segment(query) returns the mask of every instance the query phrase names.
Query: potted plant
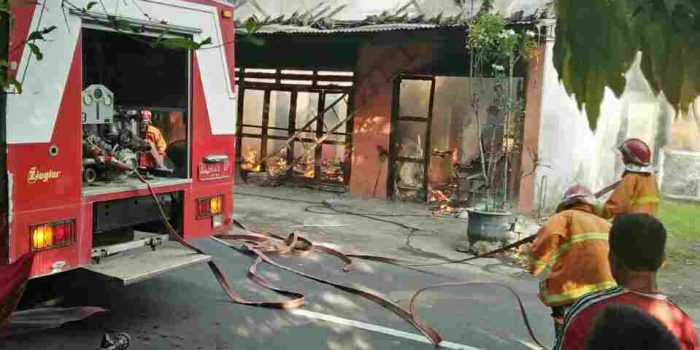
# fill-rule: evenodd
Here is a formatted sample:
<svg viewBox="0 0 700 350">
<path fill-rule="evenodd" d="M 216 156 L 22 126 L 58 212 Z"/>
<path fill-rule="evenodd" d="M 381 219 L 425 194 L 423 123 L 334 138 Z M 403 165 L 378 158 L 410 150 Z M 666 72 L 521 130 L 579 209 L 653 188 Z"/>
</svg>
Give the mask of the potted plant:
<svg viewBox="0 0 700 350">
<path fill-rule="evenodd" d="M 469 241 L 506 241 L 508 237 L 508 229 L 511 219 L 509 186 L 511 161 L 519 152 L 517 148 L 520 127 L 524 118 L 523 101 L 518 96 L 514 74 L 515 67 L 521 60 L 533 58 L 536 53 L 537 43 L 537 34 L 529 30 L 520 32 L 507 28 L 504 18 L 498 13 L 482 12 L 475 17 L 468 26 L 467 47 L 470 53 L 470 60 L 469 64 L 471 103 L 477 125 L 480 150 L 480 186 L 471 190 L 468 230 Z M 487 94 L 493 95 L 490 105 L 484 106 Z"/>
</svg>

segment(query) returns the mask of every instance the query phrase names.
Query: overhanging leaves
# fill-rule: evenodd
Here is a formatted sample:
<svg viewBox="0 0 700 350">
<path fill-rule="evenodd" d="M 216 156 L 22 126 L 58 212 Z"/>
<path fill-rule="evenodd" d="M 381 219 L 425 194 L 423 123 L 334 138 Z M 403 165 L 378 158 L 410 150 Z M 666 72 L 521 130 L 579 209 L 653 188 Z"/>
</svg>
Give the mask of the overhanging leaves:
<svg viewBox="0 0 700 350">
<path fill-rule="evenodd" d="M 16 92 L 20 94 L 22 93 L 22 84 L 17 79 L 13 77 L 14 78 L 10 78 L 10 82 L 8 83 L 14 87 Z"/>
<path fill-rule="evenodd" d="M 692 102 L 700 93 L 700 9 L 700 2 L 696 0 L 591 0 L 587 1 L 569 0 L 557 0 L 556 42 L 554 49 L 554 63 L 562 82 L 568 93 L 575 96 L 578 106 L 586 110 L 591 128 L 595 130 L 605 87 L 609 87 L 617 96 L 621 96 L 626 83 L 625 74 L 639 51 L 642 55 L 641 68 L 644 75 L 656 93 L 662 92 L 674 107 L 686 112 Z"/>
<path fill-rule="evenodd" d="M 245 30 L 241 31 L 237 34 L 240 39 L 244 41 L 252 44 L 256 46 L 263 46 L 266 42 L 262 39 L 254 34 L 262 27 L 262 23 L 258 20 L 256 16 L 251 16 L 245 21 L 243 26 Z"/>
<path fill-rule="evenodd" d="M 29 43 L 27 44 L 31 51 L 36 57 L 37 60 L 41 60 L 43 59 L 43 55 L 41 51 L 38 46 L 32 43 Z"/>
<path fill-rule="evenodd" d="M 245 28 L 247 32 L 252 34 L 253 33 L 259 29 L 259 27 L 257 19 L 255 16 L 252 16 L 247 19 L 245 23 Z"/>
<path fill-rule="evenodd" d="M 44 35 L 48 34 L 55 30 L 58 27 L 54 26 L 50 26 L 37 31 L 31 32 L 28 37 L 26 41 L 41 40 L 45 40 L 45 39 Z"/>
<path fill-rule="evenodd" d="M 200 42 L 193 41 L 192 39 L 182 37 L 180 38 L 162 38 L 154 42 L 154 47 L 160 47 L 170 49 L 179 49 L 196 50 L 200 48 L 204 45 L 210 44 L 212 41 L 209 37 Z"/>
</svg>

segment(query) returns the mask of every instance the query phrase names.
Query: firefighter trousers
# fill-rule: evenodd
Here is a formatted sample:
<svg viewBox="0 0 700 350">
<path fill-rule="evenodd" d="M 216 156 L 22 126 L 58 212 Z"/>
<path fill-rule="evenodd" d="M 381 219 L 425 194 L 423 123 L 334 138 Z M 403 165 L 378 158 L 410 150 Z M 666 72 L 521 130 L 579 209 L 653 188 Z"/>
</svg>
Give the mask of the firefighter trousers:
<svg viewBox="0 0 700 350">
<path fill-rule="evenodd" d="M 555 338 L 557 343 L 562 335 L 565 317 L 569 310 L 574 303 L 558 306 L 552 307 L 552 313 L 551 315 L 553 319 L 554 324 Z"/>
</svg>

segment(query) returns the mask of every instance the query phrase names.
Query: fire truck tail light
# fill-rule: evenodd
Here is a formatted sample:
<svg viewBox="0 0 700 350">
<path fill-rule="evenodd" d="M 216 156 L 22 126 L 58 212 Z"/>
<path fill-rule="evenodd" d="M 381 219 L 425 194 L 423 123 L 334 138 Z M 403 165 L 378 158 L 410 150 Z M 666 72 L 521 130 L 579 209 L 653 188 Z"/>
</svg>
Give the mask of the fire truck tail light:
<svg viewBox="0 0 700 350">
<path fill-rule="evenodd" d="M 53 236 L 51 232 L 51 227 L 44 225 L 40 225 L 42 226 L 37 226 L 32 229 L 32 246 L 33 250 L 37 250 L 46 248 L 52 245 L 53 241 Z"/>
<path fill-rule="evenodd" d="M 206 216 L 209 211 L 209 201 L 205 200 L 199 200 L 198 203 L 198 215 L 199 217 Z"/>
<path fill-rule="evenodd" d="M 70 227 L 66 226 L 68 225 L 63 224 L 55 227 L 54 238 L 55 242 L 60 242 L 65 241 L 66 237 L 69 236 Z"/>
<path fill-rule="evenodd" d="M 210 205 L 212 215 L 213 214 L 217 214 L 221 213 L 222 207 L 222 197 L 218 196 L 220 197 L 215 197 L 210 200 Z"/>
<path fill-rule="evenodd" d="M 31 242 L 31 246 L 33 251 L 43 250 L 65 246 L 73 243 L 74 225 L 72 220 L 65 221 L 62 221 L 30 226 Z"/>
<path fill-rule="evenodd" d="M 200 218 L 209 217 L 221 213 L 223 209 L 223 195 L 219 195 L 219 196 L 203 198 L 198 199 L 198 217 Z"/>
</svg>

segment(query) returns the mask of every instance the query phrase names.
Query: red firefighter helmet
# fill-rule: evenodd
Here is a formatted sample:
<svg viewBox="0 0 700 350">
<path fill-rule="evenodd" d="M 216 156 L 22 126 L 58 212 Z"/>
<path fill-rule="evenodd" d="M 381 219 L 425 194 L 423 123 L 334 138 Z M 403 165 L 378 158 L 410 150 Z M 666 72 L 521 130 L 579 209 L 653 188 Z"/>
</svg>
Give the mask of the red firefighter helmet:
<svg viewBox="0 0 700 350">
<path fill-rule="evenodd" d="M 643 141 L 639 139 L 633 138 L 627 140 L 621 145 L 619 149 L 623 156 L 623 160 L 626 164 L 630 163 L 641 166 L 649 166 L 651 162 L 651 151 L 648 145 Z"/>
<path fill-rule="evenodd" d="M 595 197 L 593 193 L 586 187 L 581 185 L 576 185 L 569 188 L 565 191 L 560 204 L 557 209 L 557 212 L 559 212 L 566 209 L 572 205 L 578 203 L 582 203 L 591 205 L 595 205 Z"/>
<path fill-rule="evenodd" d="M 148 110 L 142 110 L 140 113 L 142 123 L 143 122 L 151 122 L 152 118 L 152 112 Z"/>
</svg>

